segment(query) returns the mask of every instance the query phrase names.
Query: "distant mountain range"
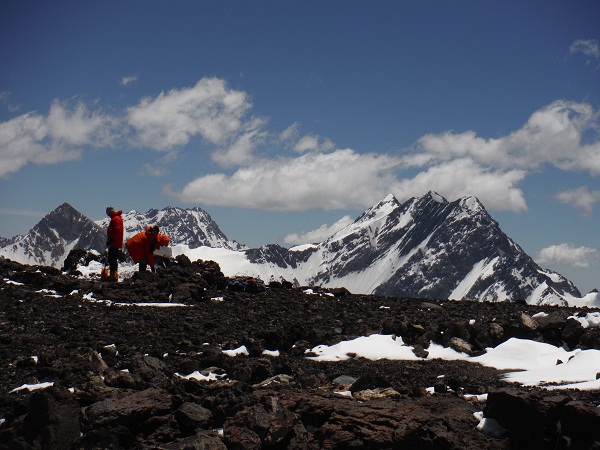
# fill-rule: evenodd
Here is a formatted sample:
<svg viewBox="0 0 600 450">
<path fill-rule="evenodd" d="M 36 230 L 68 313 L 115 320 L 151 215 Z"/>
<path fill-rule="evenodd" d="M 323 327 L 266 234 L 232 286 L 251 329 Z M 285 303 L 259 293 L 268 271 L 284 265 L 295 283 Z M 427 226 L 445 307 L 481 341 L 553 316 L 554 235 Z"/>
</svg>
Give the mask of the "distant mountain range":
<svg viewBox="0 0 600 450">
<path fill-rule="evenodd" d="M 571 282 L 558 273 L 543 269 L 503 232 L 475 197 L 464 197 L 451 203 L 433 191 L 401 203 L 391 194 L 366 211 L 351 224 L 322 242 L 287 249 L 276 244 L 250 249 L 227 238 L 206 212 L 199 208 L 184 209 L 171 207 L 160 210 L 152 209 L 144 214 L 133 211 L 123 214 L 126 236 L 130 236 L 150 225 L 158 224 L 171 239 L 171 244 L 177 252 L 198 255 L 197 250 L 208 248 L 223 249 L 210 257 L 227 269 L 232 264 L 219 261 L 219 255 L 227 255 L 228 261 L 234 256 L 241 262 L 245 272 L 268 278 L 284 277 L 304 285 L 344 287 L 354 293 L 480 301 L 512 301 L 523 300 L 531 304 L 566 304 L 571 298 L 580 298 L 581 294 Z M 23 263 L 60 266 L 72 248 L 82 248 L 104 251 L 107 219 L 96 223 L 65 203 L 47 215 L 27 235 L 15 237 L 0 249 L 0 255 Z"/>
</svg>

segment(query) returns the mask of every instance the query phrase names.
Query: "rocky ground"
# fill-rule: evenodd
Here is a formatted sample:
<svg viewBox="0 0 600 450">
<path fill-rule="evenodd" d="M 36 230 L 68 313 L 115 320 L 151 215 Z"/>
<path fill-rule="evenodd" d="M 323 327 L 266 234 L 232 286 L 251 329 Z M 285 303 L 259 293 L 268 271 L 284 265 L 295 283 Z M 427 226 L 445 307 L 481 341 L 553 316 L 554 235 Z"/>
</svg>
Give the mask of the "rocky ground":
<svg viewBox="0 0 600 450">
<path fill-rule="evenodd" d="M 78 261 L 94 258 L 84 252 L 75 252 L 65 266 L 68 273 L 46 267 L 24 266 L 0 259 L 0 425 L 0 448 L 13 449 L 401 449 L 512 449 L 600 448 L 600 416 L 597 392 L 555 391 L 521 387 L 503 382 L 501 371 L 465 362 L 368 360 L 356 357 L 343 362 L 317 362 L 306 358 L 306 349 L 376 333 L 399 335 L 423 357 L 431 341 L 476 355 L 514 336 L 575 348 L 600 348 L 599 327 L 585 329 L 570 317 L 577 309 L 529 306 L 522 303 L 474 303 L 351 295 L 344 290 L 308 292 L 285 283 L 272 283 L 264 288 L 258 283 L 224 278 L 215 262 L 162 260 L 162 271 L 139 274 L 115 284 L 82 278 L 73 271 Z M 493 437 L 478 429 L 477 411 L 497 420 L 508 432 Z M 123 306 L 139 302 L 186 303 L 186 307 Z M 42 390 L 13 389 L 50 381 L 54 385 Z M 246 346 L 249 355 L 230 356 L 222 351 Z M 464 394 L 488 394 L 487 400 L 480 402 Z M 544 310 L 549 316 L 535 321 L 531 316 Z"/>
</svg>

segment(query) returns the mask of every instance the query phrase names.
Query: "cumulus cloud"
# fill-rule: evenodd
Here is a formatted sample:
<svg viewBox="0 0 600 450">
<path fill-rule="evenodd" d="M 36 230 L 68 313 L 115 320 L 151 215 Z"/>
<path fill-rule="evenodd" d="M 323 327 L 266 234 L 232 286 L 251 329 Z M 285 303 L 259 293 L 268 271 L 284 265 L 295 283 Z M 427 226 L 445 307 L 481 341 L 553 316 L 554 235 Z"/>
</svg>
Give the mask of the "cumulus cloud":
<svg viewBox="0 0 600 450">
<path fill-rule="evenodd" d="M 521 170 L 495 170 L 481 165 L 468 158 L 460 158 L 455 160 L 441 163 L 430 167 L 411 178 L 400 180 L 395 187 L 399 199 L 422 195 L 430 190 L 442 193 L 447 199 L 452 200 L 468 195 L 474 195 L 488 208 L 501 211 L 505 210 L 517 212 L 528 209 L 523 192 L 516 185 L 525 178 L 525 172 Z"/>
<path fill-rule="evenodd" d="M 170 90 L 142 100 L 113 117 L 91 110 L 82 103 L 71 105 L 58 101 L 53 102 L 46 117 L 33 111 L 0 124 L 0 176 L 15 172 L 28 163 L 48 164 L 80 158 L 85 146 L 113 146 L 117 140 L 122 143 L 130 142 L 136 148 L 158 150 L 164 157 L 160 165 L 144 165 L 142 173 L 157 176 L 165 175 L 172 159 L 187 152 L 208 151 L 213 161 L 224 170 L 200 174 L 177 190 L 168 186 L 164 191 L 185 203 L 295 211 L 314 209 L 365 209 L 391 192 L 402 201 L 433 189 L 451 200 L 467 195 L 477 196 L 488 208 L 495 210 L 522 211 L 528 208 L 520 183 L 528 176 L 551 166 L 563 171 L 586 172 L 593 176 L 600 175 L 600 113 L 588 104 L 558 100 L 534 112 L 521 128 L 504 136 L 488 138 L 471 131 L 428 134 L 421 137 L 412 148 L 393 153 L 361 153 L 351 149 L 338 149 L 330 139 L 314 133 L 301 134 L 299 123 L 294 123 L 278 134 L 268 130 L 266 120 L 252 114 L 252 104 L 247 93 L 229 87 L 223 79 L 202 77 L 194 86 Z M 556 200 L 570 203 L 588 214 L 598 200 L 598 191 L 566 191 L 557 195 Z M 134 82 L 123 77 L 123 84 Z"/>
<path fill-rule="evenodd" d="M 423 192 L 429 189 L 435 189 L 451 200 L 466 195 L 475 195 L 490 209 L 520 211 L 527 209 L 525 196 L 518 185 L 531 173 L 543 170 L 548 166 L 553 166 L 561 170 L 588 172 L 591 176 L 600 175 L 600 142 L 598 138 L 599 114 L 589 104 L 564 101 L 560 100 L 536 111 L 521 128 L 505 136 L 494 138 L 484 138 L 471 131 L 459 133 L 449 132 L 424 135 L 412 150 L 402 157 L 405 168 L 412 168 L 420 171 L 414 178 L 400 181 L 401 191 Z"/>
<path fill-rule="evenodd" d="M 539 264 L 548 265 L 561 264 L 581 268 L 586 268 L 590 266 L 593 261 L 597 259 L 600 253 L 597 249 L 583 246 L 581 247 L 575 247 L 570 244 L 564 243 L 550 246 L 539 251 L 535 259 Z"/>
<path fill-rule="evenodd" d="M 414 166 L 433 165 L 458 158 L 468 158 L 479 164 L 497 169 L 516 169 L 530 171 L 538 170 L 545 165 L 552 165 L 564 170 L 580 170 L 587 171 L 592 175 L 600 175 L 600 142 L 597 138 L 588 144 L 582 139 L 587 132 L 597 132 L 599 114 L 588 104 L 563 101 L 561 99 L 533 113 L 524 126 L 518 130 L 506 136 L 498 138 L 485 138 L 477 136 L 474 132 L 430 134 L 423 136 L 418 142 L 417 151 L 405 158 L 407 164 Z"/>
<path fill-rule="evenodd" d="M 226 167 L 232 167 L 246 164 L 254 159 L 253 153 L 256 148 L 264 142 L 268 134 L 264 129 L 265 122 L 259 118 L 253 118 L 242 125 L 236 136 L 229 145 L 215 150 L 212 155 L 212 159 L 220 165 Z"/>
<path fill-rule="evenodd" d="M 590 215 L 592 212 L 596 203 L 600 201 L 600 191 L 591 191 L 585 186 L 580 187 L 560 192 L 556 194 L 555 198 L 560 202 L 569 205 L 574 208 L 581 211 L 585 215 Z"/>
<path fill-rule="evenodd" d="M 325 153 L 307 153 L 295 158 L 284 158 L 256 160 L 251 164 L 238 169 L 231 175 L 220 173 L 202 176 L 189 183 L 179 192 L 168 189 L 169 194 L 184 202 L 286 211 L 302 211 L 312 209 L 325 209 L 362 208 L 366 205 L 371 205 L 386 195 L 397 182 L 395 170 L 400 162 L 399 158 L 380 154 L 360 154 L 350 149 L 346 149 Z"/>
<path fill-rule="evenodd" d="M 577 40 L 572 43 L 568 52 L 572 55 L 578 54 L 582 54 L 586 59 L 586 64 L 591 65 L 596 65 L 597 69 L 600 62 L 600 44 L 598 40 L 591 39 L 587 40 Z"/>
<path fill-rule="evenodd" d="M 314 230 L 298 234 L 299 233 L 293 233 L 285 236 L 284 240 L 285 244 L 296 245 L 311 243 L 319 243 L 323 241 L 349 225 L 353 223 L 354 219 L 347 215 L 346 215 L 332 225 L 323 224 L 318 228 Z"/>
<path fill-rule="evenodd" d="M 293 124 L 278 136 L 278 141 L 303 154 L 296 157 L 281 157 L 270 160 L 239 157 L 240 161 L 248 161 L 231 174 L 223 173 L 204 175 L 189 183 L 179 193 L 170 189 L 169 193 L 184 202 L 281 210 L 293 210 L 349 208 L 365 208 L 392 192 L 401 201 L 434 189 L 450 200 L 467 195 L 475 195 L 489 208 L 495 210 L 522 211 L 527 209 L 526 199 L 519 185 L 527 176 L 548 166 L 570 171 L 585 171 L 592 175 L 600 175 L 599 114 L 589 104 L 563 101 L 557 101 L 533 113 L 521 128 L 505 136 L 494 138 L 481 137 L 474 132 L 429 134 L 422 137 L 412 149 L 396 155 L 368 153 L 362 154 L 350 149 L 334 149 L 330 141 L 314 135 L 300 136 L 298 124 Z M 247 149 L 231 153 L 249 156 L 254 145 L 249 145 Z"/>
<path fill-rule="evenodd" d="M 43 164 L 53 164 L 77 159 L 81 157 L 81 147 L 86 145 L 99 146 L 107 146 L 111 145 L 113 138 L 112 130 L 114 125 L 111 117 L 88 111 L 87 107 L 82 103 L 78 103 L 72 108 L 56 99 L 52 104 L 48 115 L 44 116 L 34 112 L 24 114 L 8 121 L 0 123 L 0 177 L 16 172 L 28 163 Z"/>
<path fill-rule="evenodd" d="M 155 98 L 144 98 L 135 106 L 127 108 L 127 123 L 136 130 L 136 139 L 142 146 L 163 151 L 186 145 L 194 136 L 199 136 L 210 144 L 225 146 L 238 139 L 238 134 L 244 125 L 244 116 L 252 106 L 246 93 L 228 88 L 224 80 L 216 78 L 202 78 L 193 88 L 174 89 L 160 94 Z"/>
</svg>

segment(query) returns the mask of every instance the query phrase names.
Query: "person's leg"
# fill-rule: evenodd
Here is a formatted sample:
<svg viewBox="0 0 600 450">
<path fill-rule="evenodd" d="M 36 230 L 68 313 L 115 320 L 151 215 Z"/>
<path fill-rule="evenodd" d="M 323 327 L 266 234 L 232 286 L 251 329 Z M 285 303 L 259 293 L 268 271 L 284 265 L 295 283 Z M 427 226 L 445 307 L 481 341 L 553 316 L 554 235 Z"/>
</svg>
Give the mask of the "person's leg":
<svg viewBox="0 0 600 450">
<path fill-rule="evenodd" d="M 108 258 L 109 268 L 111 273 L 116 272 L 117 272 L 118 268 L 118 249 L 113 247 L 109 247 L 108 254 Z"/>
<path fill-rule="evenodd" d="M 148 259 L 144 258 L 143 259 L 139 261 L 139 271 L 141 272 L 145 272 L 147 268 L 147 260 Z"/>
<path fill-rule="evenodd" d="M 107 257 L 107 261 L 109 268 L 110 273 L 109 274 L 107 281 L 118 281 L 118 272 L 117 274 L 118 266 L 118 249 L 113 247 L 109 247 Z"/>
</svg>

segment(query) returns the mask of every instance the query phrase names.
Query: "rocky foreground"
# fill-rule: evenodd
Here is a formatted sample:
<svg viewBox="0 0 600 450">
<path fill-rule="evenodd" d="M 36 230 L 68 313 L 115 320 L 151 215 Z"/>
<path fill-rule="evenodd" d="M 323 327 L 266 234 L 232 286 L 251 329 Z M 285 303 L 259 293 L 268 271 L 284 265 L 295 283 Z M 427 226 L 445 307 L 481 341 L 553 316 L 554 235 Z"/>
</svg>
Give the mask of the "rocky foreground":
<svg viewBox="0 0 600 450">
<path fill-rule="evenodd" d="M 596 327 L 583 329 L 577 320 L 567 318 L 581 310 L 516 303 L 473 303 L 352 295 L 344 290 L 308 292 L 285 283 L 272 283 L 265 287 L 250 280 L 225 278 L 215 262 L 162 260 L 165 267 L 156 273 L 137 274 L 116 284 L 81 278 L 74 270 L 77 262 L 91 258 L 83 252 L 73 254 L 65 272 L 47 267 L 26 266 L 0 259 L 0 442 L 3 449 L 375 449 L 508 449 L 600 448 L 600 411 L 597 392 L 557 391 L 521 387 L 504 382 L 500 371 L 468 362 L 367 360 L 359 357 L 337 363 L 307 360 L 305 350 L 375 333 L 398 335 L 424 357 L 431 341 L 476 355 L 513 337 L 532 339 L 568 348 L 600 348 L 600 330 Z M 481 411 L 507 430 L 494 436 L 477 428 L 479 421 L 474 414 Z M 152 302 L 185 303 L 178 307 L 134 306 L 130 304 Z M 233 356 L 223 352 L 245 346 L 249 354 Z M 31 391 L 25 386 L 48 382 L 48 388 Z M 487 400 L 481 402 L 468 395 L 488 393 Z M 541 320 L 531 318 L 541 310 L 549 314 Z"/>
</svg>

